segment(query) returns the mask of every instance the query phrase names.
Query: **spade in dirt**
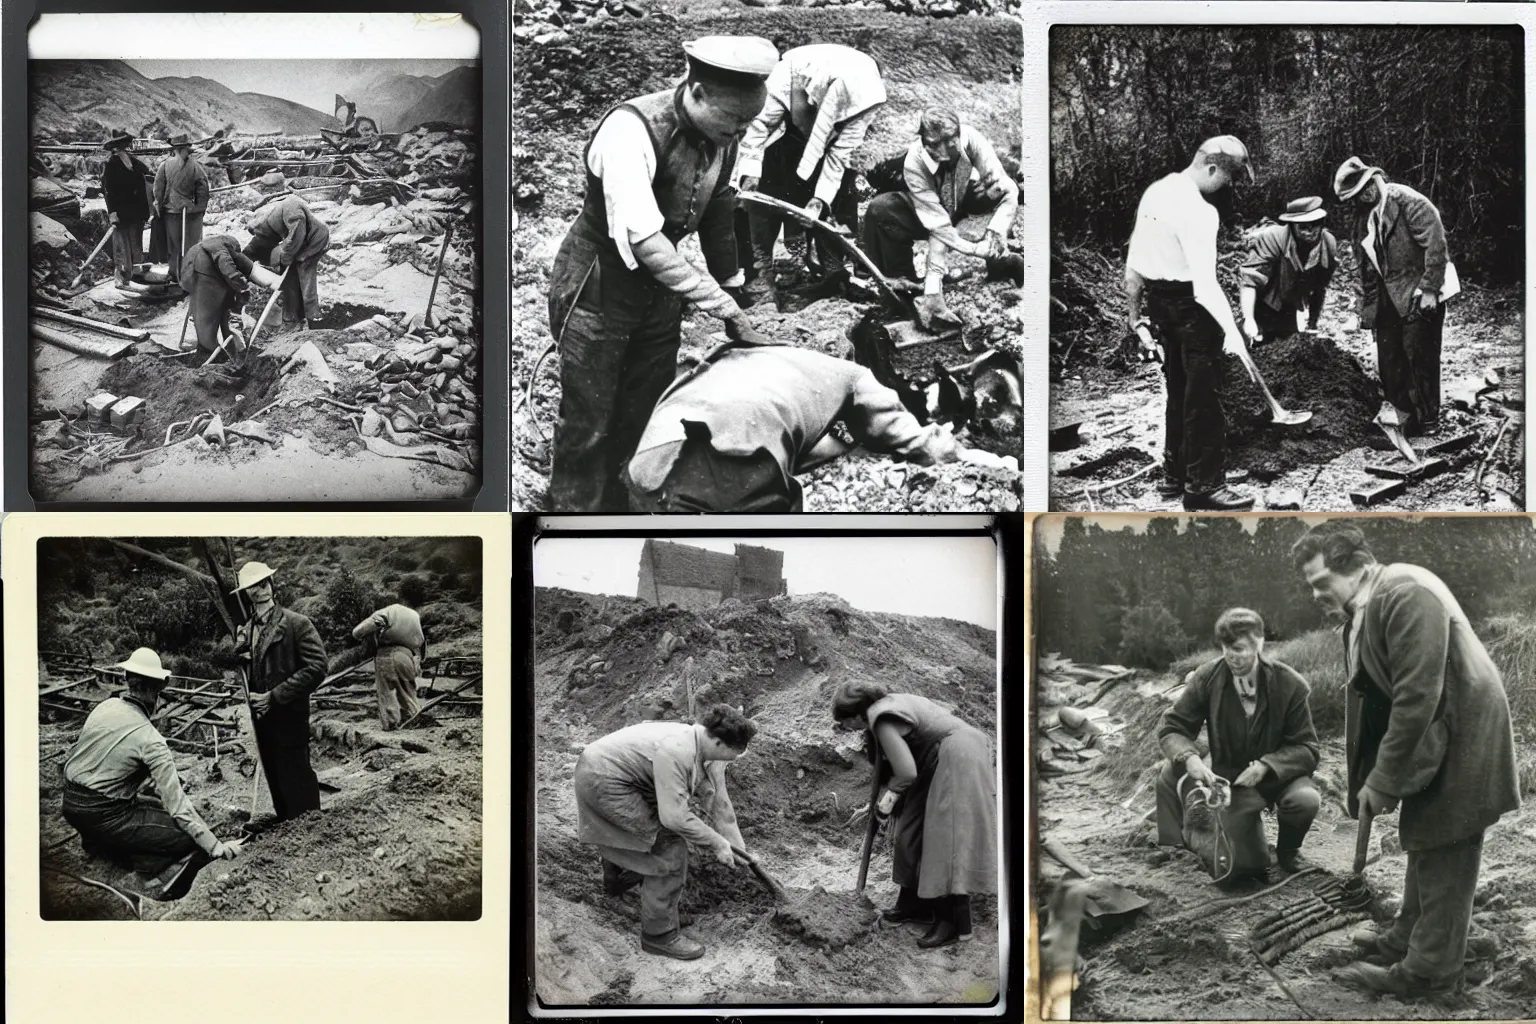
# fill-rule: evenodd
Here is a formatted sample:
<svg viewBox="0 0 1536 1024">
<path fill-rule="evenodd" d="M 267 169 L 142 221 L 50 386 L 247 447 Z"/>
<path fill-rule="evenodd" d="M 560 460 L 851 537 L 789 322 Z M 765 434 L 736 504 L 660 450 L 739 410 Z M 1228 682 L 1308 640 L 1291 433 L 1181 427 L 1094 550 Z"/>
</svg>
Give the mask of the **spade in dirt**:
<svg viewBox="0 0 1536 1024">
<path fill-rule="evenodd" d="M 1135 914 L 1148 905 L 1148 900 L 1114 882 L 1097 875 L 1085 864 L 1069 852 L 1054 838 L 1045 838 L 1042 844 L 1045 851 L 1085 882 L 1085 911 L 1091 926 L 1096 929 L 1130 920 Z"/>
</svg>

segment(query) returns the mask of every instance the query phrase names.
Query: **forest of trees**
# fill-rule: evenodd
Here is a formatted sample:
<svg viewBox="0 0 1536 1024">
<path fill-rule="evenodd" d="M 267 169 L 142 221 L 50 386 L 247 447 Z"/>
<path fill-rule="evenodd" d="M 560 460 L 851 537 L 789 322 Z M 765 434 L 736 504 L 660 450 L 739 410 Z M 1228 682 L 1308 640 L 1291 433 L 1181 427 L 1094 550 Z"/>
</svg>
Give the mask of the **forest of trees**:
<svg viewBox="0 0 1536 1024">
<path fill-rule="evenodd" d="M 1265 517 L 1247 520 L 1218 516 L 1197 518 L 1151 518 L 1144 532 L 1105 528 L 1079 517 L 1065 518 L 1061 540 L 1054 554 L 1037 541 L 1034 580 L 1036 652 L 1056 652 L 1078 661 L 1166 667 L 1171 660 L 1194 649 L 1214 647 L 1213 623 L 1223 609 L 1236 605 L 1251 607 L 1263 615 L 1271 639 L 1286 639 L 1324 624 L 1299 573 L 1293 569 L 1289 549 L 1307 527 L 1299 517 Z M 1492 615 L 1531 614 L 1536 607 L 1536 527 L 1527 516 L 1508 517 L 1375 517 L 1359 524 L 1379 562 L 1409 562 L 1433 570 L 1448 584 L 1475 626 Z"/>
<path fill-rule="evenodd" d="M 1055 243 L 1125 246 L 1142 191 L 1157 178 L 1186 166 L 1199 143 L 1210 135 L 1235 134 L 1249 146 L 1259 180 L 1217 203 L 1227 220 L 1246 227 L 1281 211 L 1288 200 L 1304 195 L 1323 196 L 1336 234 L 1358 237 L 1331 192 L 1333 173 L 1344 159 L 1354 154 L 1428 196 L 1443 213 L 1457 267 L 1481 282 L 1519 283 L 1524 277 L 1524 101 L 1522 31 L 1517 27 L 1228 27 L 1058 26 L 1051 31 L 1052 159 L 1052 230 Z"/>
</svg>

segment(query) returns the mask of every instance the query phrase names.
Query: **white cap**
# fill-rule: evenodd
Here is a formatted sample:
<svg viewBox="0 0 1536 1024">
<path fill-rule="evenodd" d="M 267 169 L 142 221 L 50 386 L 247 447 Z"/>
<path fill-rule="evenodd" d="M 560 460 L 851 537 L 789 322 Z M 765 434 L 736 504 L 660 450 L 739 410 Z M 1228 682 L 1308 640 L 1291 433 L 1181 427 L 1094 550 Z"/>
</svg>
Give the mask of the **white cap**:
<svg viewBox="0 0 1536 1024">
<path fill-rule="evenodd" d="M 683 43 L 684 52 L 693 59 L 722 69 L 766 78 L 778 63 L 780 56 L 770 40 L 757 36 L 712 35 Z"/>
</svg>

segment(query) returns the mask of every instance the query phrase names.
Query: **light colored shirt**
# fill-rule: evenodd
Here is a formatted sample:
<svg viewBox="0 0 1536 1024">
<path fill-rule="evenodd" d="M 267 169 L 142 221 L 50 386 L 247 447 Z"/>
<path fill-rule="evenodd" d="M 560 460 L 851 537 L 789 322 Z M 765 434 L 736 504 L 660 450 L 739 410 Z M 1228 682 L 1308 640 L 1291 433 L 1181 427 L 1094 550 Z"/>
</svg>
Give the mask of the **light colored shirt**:
<svg viewBox="0 0 1536 1024">
<path fill-rule="evenodd" d="M 120 697 L 108 697 L 91 711 L 74 746 L 65 757 L 64 770 L 65 779 L 109 798 L 133 799 L 146 776 L 151 779 L 165 810 L 204 852 L 211 854 L 218 842 L 191 804 L 181 786 L 171 750 L 140 707 Z"/>
<path fill-rule="evenodd" d="M 424 645 L 425 640 L 419 614 L 414 610 L 397 602 L 375 612 L 356 626 L 352 632 L 354 639 L 362 640 L 375 635 L 379 647 L 400 646 L 416 651 Z"/>
<path fill-rule="evenodd" d="M 737 162 L 737 175 L 761 177 L 765 149 L 779 134 L 786 119 L 792 120 L 808 140 L 795 173 L 803 181 L 809 181 L 818 161 L 824 161 L 812 195 L 830 206 L 853 154 L 862 143 L 879 109 L 888 96 L 875 59 L 853 48 L 837 44 L 811 44 L 786 51 L 766 81 L 768 97 L 763 110 L 748 128 L 741 142 Z M 796 110 L 797 91 L 815 112 Z"/>
<path fill-rule="evenodd" d="M 1018 185 L 1008 177 L 989 139 L 967 125 L 961 125 L 959 144 L 964 160 L 970 167 L 969 180 L 986 192 L 1000 187 L 1002 194 L 986 229 L 1006 236 L 1014 221 L 1018 204 Z M 940 164 L 929 155 L 919 139 L 909 149 L 903 168 L 905 182 L 914 202 L 915 211 L 921 224 L 931 232 L 953 223 L 953 211 L 945 208 L 940 195 Z M 930 236 L 927 259 L 929 272 L 946 269 L 949 246 Z M 968 183 L 961 183 L 958 199 L 963 201 Z"/>
<path fill-rule="evenodd" d="M 586 746 L 581 759 L 619 787 L 644 795 L 654 794 L 656 817 L 662 827 L 679 834 L 695 846 L 710 847 L 722 836 L 738 847 L 743 845 L 725 783 L 725 761 L 704 761 L 693 726 L 674 722 L 642 722 L 611 733 Z M 618 845 L 612 832 L 615 823 L 584 818 L 578 812 L 578 825 L 582 841 Z M 712 828 L 689 805 L 696 796 L 716 827 Z M 641 837 L 649 844 L 654 835 Z"/>
<path fill-rule="evenodd" d="M 1205 199 L 1193 181 L 1183 173 L 1172 173 L 1149 186 L 1142 196 L 1127 254 L 1127 266 L 1146 280 L 1191 282 L 1196 299 L 1228 334 L 1236 334 L 1236 323 L 1216 277 L 1217 241 L 1220 214 Z"/>
</svg>

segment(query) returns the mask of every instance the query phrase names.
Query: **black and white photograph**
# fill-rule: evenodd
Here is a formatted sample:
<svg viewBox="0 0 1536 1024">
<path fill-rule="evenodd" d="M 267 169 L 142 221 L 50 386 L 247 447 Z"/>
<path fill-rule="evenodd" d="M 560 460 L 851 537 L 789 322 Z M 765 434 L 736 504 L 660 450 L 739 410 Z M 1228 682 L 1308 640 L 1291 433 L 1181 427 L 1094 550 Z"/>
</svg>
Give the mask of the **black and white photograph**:
<svg viewBox="0 0 1536 1024">
<path fill-rule="evenodd" d="M 511 504 L 512 510 L 591 514 L 1013 511 L 1022 501 L 1022 30 L 1020 0 L 725 0 L 516 0 L 513 6 L 511 316 Z"/>
<path fill-rule="evenodd" d="M 1046 516 L 1031 521 L 1034 823 L 1038 857 L 1031 898 L 1040 915 L 1041 1017 L 1050 1020 L 1530 1020 L 1536 996 L 1536 834 L 1531 821 L 1536 769 L 1536 520 L 1528 516 L 1272 515 Z"/>
<path fill-rule="evenodd" d="M 39 915 L 43 921 L 476 921 L 482 917 L 484 586 L 482 537 L 90 537 L 49 537 L 36 542 L 36 593 Z"/>
<path fill-rule="evenodd" d="M 42 14 L 30 31 L 28 72 L 30 491 L 45 502 L 215 502 L 448 501 L 475 497 L 480 488 L 484 334 L 481 305 L 480 32 L 457 15 L 199 14 Z M 383 22 L 404 18 L 413 57 L 369 56 L 365 43 Z"/>
<path fill-rule="evenodd" d="M 932 1013 L 1017 1009 L 1021 994 L 1004 987 L 1004 963 L 1019 970 L 1004 908 L 1011 902 L 1004 813 L 1019 797 L 1000 769 L 1003 667 L 1002 609 L 1000 544 L 989 534 L 856 536 L 698 534 L 639 536 L 541 534 L 533 537 L 530 706 L 529 922 L 525 950 L 530 1014 L 590 1007 L 926 1007 Z"/>
<path fill-rule="evenodd" d="M 1060 511 L 1517 511 L 1525 508 L 1526 73 L 1521 25 L 1052 25 L 1050 33 L 1049 509 Z"/>
</svg>

